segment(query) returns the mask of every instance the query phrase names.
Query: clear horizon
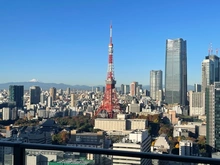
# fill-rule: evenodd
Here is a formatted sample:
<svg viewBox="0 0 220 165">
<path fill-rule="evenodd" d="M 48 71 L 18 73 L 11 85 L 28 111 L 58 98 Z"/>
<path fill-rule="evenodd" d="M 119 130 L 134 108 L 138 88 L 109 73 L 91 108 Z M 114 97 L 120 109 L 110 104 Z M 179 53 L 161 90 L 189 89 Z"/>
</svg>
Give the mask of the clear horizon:
<svg viewBox="0 0 220 165">
<path fill-rule="evenodd" d="M 136 81 L 144 85 L 148 85 L 150 78 L 150 70 L 162 70 L 164 76 L 165 66 L 165 47 L 166 39 L 182 38 L 187 41 L 188 85 L 192 85 L 196 83 L 201 84 L 201 65 L 202 61 L 208 53 L 209 44 L 212 43 L 213 51 L 220 46 L 220 41 L 217 36 L 220 26 L 218 15 L 220 15 L 218 8 L 220 1 L 215 0 L 211 3 L 204 0 L 198 2 L 189 0 L 181 1 L 172 0 L 168 1 L 158 0 L 152 1 L 140 0 L 138 3 L 130 0 L 124 1 L 108 0 L 104 1 L 98 0 L 94 2 L 89 0 L 77 1 L 67 0 L 63 2 L 56 0 L 52 2 L 43 0 L 33 1 L 24 0 L 12 2 L 4 0 L 0 2 L 0 23 L 1 29 L 0 33 L 1 67 L 2 70 L 0 83 L 29 81 L 34 78 L 45 83 L 62 83 L 72 85 L 83 84 L 81 85 L 95 86 L 96 84 L 105 85 L 105 81 L 107 74 L 108 48 L 109 38 L 109 25 L 111 20 L 113 25 L 113 35 L 115 76 L 118 86 Z"/>
</svg>

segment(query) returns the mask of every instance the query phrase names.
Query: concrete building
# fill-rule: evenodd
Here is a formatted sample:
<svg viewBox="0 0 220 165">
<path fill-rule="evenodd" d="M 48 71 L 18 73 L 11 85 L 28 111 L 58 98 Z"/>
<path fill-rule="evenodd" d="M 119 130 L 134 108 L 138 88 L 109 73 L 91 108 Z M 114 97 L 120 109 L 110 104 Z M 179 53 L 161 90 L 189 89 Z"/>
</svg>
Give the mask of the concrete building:
<svg viewBox="0 0 220 165">
<path fill-rule="evenodd" d="M 50 95 L 47 100 L 47 106 L 49 107 L 53 107 L 53 99 Z"/>
<path fill-rule="evenodd" d="M 81 147 L 98 148 L 106 148 L 106 149 L 110 148 L 111 141 L 106 138 L 105 133 L 104 131 L 100 131 L 96 133 L 88 132 L 80 133 L 75 130 L 72 130 L 71 133 L 70 139 L 68 144 L 66 145 L 68 146 Z M 105 164 L 105 162 L 106 158 L 99 154 L 83 153 L 79 153 L 76 155 L 80 155 L 82 157 L 87 157 L 88 160 L 95 160 L 95 163 L 98 164 Z"/>
<path fill-rule="evenodd" d="M 71 95 L 71 105 L 70 103 L 71 107 L 75 107 L 76 105 L 76 101 L 75 94 L 73 92 Z"/>
<path fill-rule="evenodd" d="M 41 105 L 42 104 L 44 104 L 46 100 L 45 94 L 43 93 L 41 93 L 40 98 Z"/>
<path fill-rule="evenodd" d="M 197 92 L 189 91 L 189 109 L 190 107 L 189 111 L 190 109 L 189 114 L 191 116 L 197 116 L 204 115 L 205 113 L 205 93 L 203 92 Z"/>
<path fill-rule="evenodd" d="M 150 152 L 151 142 L 151 138 L 149 134 L 148 135 L 148 130 L 144 130 L 142 131 L 136 131 L 132 132 L 120 142 L 118 143 L 114 143 L 113 146 L 113 150 L 122 150 L 126 151 L 145 152 Z M 136 158 L 121 156 L 113 156 L 113 165 L 119 165 L 123 164 L 126 165 L 134 164 L 147 165 L 151 165 L 151 160 L 149 159 Z"/>
<path fill-rule="evenodd" d="M 196 136 L 198 135 L 198 131 L 197 127 L 202 125 L 204 123 L 200 122 L 190 122 L 187 124 L 180 124 L 180 122 L 176 125 L 174 125 L 173 133 L 173 137 L 182 136 L 186 136 L 185 132 L 188 132 L 187 137 L 188 135 L 192 136 Z"/>
<path fill-rule="evenodd" d="M 51 89 L 50 87 L 49 94 L 50 92 L 50 97 L 52 97 L 52 101 L 53 103 L 56 99 L 56 89 L 57 88 L 53 87 Z"/>
<path fill-rule="evenodd" d="M 96 119 L 95 120 L 95 124 L 94 128 L 96 129 L 100 129 L 106 131 L 118 131 L 131 130 L 142 129 L 146 129 L 148 126 L 148 121 L 145 119 L 114 119 L 98 118 Z"/>
<path fill-rule="evenodd" d="M 186 42 L 187 41 L 180 38 L 178 39 L 173 39 L 175 40 L 170 39 L 166 40 L 166 52 L 165 73 L 165 102 L 169 104 L 179 103 L 181 105 L 186 105 L 187 101 L 187 47 Z"/>
<path fill-rule="evenodd" d="M 162 77 L 163 79 L 162 75 L 162 71 L 160 70 L 151 70 L 150 73 L 150 95 L 153 100 L 160 100 L 161 102 L 161 98 L 159 96 L 159 90 L 163 91 L 162 90 Z"/>
<path fill-rule="evenodd" d="M 71 91 L 69 87 L 68 87 L 66 91 L 66 94 L 67 96 L 70 95 Z"/>
<path fill-rule="evenodd" d="M 40 98 L 41 90 L 39 86 L 34 86 L 30 87 L 29 93 L 30 95 L 30 104 L 39 104 L 40 100 Z"/>
<path fill-rule="evenodd" d="M 2 120 L 10 120 L 11 118 L 11 112 L 10 108 L 6 107 L 5 106 L 2 110 Z"/>
</svg>

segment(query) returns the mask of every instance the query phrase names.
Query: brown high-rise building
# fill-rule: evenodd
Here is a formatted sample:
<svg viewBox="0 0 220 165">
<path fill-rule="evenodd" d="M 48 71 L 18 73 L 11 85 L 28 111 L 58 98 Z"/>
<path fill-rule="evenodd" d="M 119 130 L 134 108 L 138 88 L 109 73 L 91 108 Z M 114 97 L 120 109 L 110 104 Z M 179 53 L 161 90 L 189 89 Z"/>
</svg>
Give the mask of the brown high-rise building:
<svg viewBox="0 0 220 165">
<path fill-rule="evenodd" d="M 57 88 L 54 87 L 50 88 L 50 92 L 49 90 L 50 93 L 51 98 L 52 96 L 52 101 L 55 101 L 56 99 L 56 89 Z"/>
<path fill-rule="evenodd" d="M 138 86 L 138 82 L 132 82 L 130 85 L 130 94 L 131 96 L 135 96 L 136 94 L 136 89 Z"/>
</svg>

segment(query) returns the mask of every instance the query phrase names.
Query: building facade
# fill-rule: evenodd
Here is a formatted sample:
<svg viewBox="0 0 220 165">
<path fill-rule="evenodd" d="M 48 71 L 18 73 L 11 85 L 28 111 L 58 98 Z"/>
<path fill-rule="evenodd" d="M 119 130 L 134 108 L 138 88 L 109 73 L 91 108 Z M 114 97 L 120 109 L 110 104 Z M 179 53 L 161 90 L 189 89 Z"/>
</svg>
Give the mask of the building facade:
<svg viewBox="0 0 220 165">
<path fill-rule="evenodd" d="M 189 107 L 190 107 L 189 111 L 190 109 L 189 114 L 191 116 L 195 116 L 204 115 L 205 113 L 205 93 L 203 92 L 197 92 L 189 91 Z"/>
<path fill-rule="evenodd" d="M 160 70 L 151 70 L 150 73 L 150 94 L 151 98 L 155 100 L 160 100 L 161 102 L 161 98 L 159 96 L 159 90 L 163 91 L 162 90 L 162 71 Z"/>
<path fill-rule="evenodd" d="M 30 104 L 39 104 L 40 100 L 40 98 L 41 90 L 39 86 L 33 86 L 31 87 L 30 88 L 30 92 L 29 90 L 30 96 Z"/>
<path fill-rule="evenodd" d="M 50 92 L 49 90 L 50 94 L 50 97 L 52 97 L 52 102 L 56 100 L 56 89 L 57 88 L 54 87 L 50 88 Z"/>
<path fill-rule="evenodd" d="M 165 73 L 165 101 L 169 104 L 171 104 L 178 103 L 182 105 L 186 105 L 187 101 L 187 48 L 186 41 L 180 38 L 178 39 L 168 39 L 166 42 L 166 52 Z"/>
<path fill-rule="evenodd" d="M 205 99 L 205 108 L 207 119 L 206 118 L 207 122 L 206 141 L 209 147 L 209 152 L 220 150 L 220 138 L 219 134 L 220 130 L 220 92 L 220 82 L 215 82 L 214 85 L 211 85 L 206 88 Z"/>
<path fill-rule="evenodd" d="M 138 82 L 132 82 L 130 85 L 130 95 L 132 96 L 136 96 L 136 91 L 137 93 L 136 89 L 138 86 Z"/>
<path fill-rule="evenodd" d="M 24 86 L 20 85 L 10 85 L 9 88 L 9 102 L 13 103 L 17 106 L 15 107 L 23 108 L 23 102 L 24 90 Z"/>
<path fill-rule="evenodd" d="M 122 150 L 126 151 L 145 152 L 150 152 L 151 142 L 151 138 L 149 134 L 148 135 L 148 130 L 145 130 L 141 131 L 134 131 L 132 132 L 120 142 L 118 143 L 113 143 L 113 150 Z M 147 165 L 151 165 L 151 160 L 149 159 L 136 158 L 121 156 L 113 156 L 113 165 L 122 165 L 120 164 L 129 165 L 134 164 Z"/>
</svg>

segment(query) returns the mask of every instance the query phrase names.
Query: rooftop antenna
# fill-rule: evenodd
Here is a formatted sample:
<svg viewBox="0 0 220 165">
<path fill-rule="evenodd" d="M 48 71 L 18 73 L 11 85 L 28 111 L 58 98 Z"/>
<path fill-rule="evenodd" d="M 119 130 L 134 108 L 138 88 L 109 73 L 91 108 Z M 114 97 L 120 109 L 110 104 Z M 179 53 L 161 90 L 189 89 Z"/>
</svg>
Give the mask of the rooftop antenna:
<svg viewBox="0 0 220 165">
<path fill-rule="evenodd" d="M 210 43 L 211 55 L 213 54 L 212 43 Z"/>
<path fill-rule="evenodd" d="M 216 50 L 216 55 L 218 55 L 218 47 Z"/>
<path fill-rule="evenodd" d="M 212 54 L 211 53 L 211 42 L 209 45 L 208 51 L 208 55 Z"/>
</svg>

